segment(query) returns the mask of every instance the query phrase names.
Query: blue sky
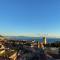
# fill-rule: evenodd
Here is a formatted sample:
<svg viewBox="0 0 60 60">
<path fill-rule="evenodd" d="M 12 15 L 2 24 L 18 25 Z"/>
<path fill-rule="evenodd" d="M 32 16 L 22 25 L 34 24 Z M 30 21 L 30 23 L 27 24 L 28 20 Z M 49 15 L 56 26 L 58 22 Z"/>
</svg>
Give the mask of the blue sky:
<svg viewBox="0 0 60 60">
<path fill-rule="evenodd" d="M 34 34 L 43 33 L 45 34 L 46 33 L 60 34 L 60 0 L 0 0 L 0 34 L 7 33 L 7 35 L 10 34 L 11 35 L 15 33 L 19 34 L 34 33 Z"/>
</svg>

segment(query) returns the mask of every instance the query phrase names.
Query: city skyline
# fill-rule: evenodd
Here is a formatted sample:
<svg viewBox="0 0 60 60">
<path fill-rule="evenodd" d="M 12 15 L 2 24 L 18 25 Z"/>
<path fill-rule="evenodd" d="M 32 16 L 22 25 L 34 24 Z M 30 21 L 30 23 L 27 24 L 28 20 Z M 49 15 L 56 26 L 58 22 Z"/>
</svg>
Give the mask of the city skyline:
<svg viewBox="0 0 60 60">
<path fill-rule="evenodd" d="M 60 1 L 58 0 L 59 1 L 53 0 L 22 0 L 24 1 L 20 0 L 8 0 L 10 1 L 6 0 L 2 0 L 4 1 L 0 1 L 0 34 L 3 35 L 23 35 L 28 36 L 32 34 L 33 35 L 34 35 L 38 36 L 36 35 L 41 36 L 39 35 L 40 33 L 44 35 L 45 34 L 47 34 L 52 37 L 52 36 L 55 37 L 53 36 L 60 37 L 60 27 L 59 29 L 60 25 Z"/>
</svg>

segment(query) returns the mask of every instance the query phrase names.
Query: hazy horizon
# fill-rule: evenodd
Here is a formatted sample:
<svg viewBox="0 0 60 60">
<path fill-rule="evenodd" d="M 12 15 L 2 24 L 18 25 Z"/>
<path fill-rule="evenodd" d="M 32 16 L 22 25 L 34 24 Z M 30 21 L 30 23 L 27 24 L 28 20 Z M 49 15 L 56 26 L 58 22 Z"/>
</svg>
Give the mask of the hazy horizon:
<svg viewBox="0 0 60 60">
<path fill-rule="evenodd" d="M 35 34 L 29 33 L 31 34 L 27 33 L 29 34 L 11 34 L 13 35 L 5 34 L 0 34 L 0 35 L 5 36 L 19 36 L 30 37 L 42 37 L 53 38 L 60 38 L 60 35 L 58 34 L 50 34 L 52 33 L 48 34 L 41 34 L 43 33 L 39 34 Z"/>
</svg>

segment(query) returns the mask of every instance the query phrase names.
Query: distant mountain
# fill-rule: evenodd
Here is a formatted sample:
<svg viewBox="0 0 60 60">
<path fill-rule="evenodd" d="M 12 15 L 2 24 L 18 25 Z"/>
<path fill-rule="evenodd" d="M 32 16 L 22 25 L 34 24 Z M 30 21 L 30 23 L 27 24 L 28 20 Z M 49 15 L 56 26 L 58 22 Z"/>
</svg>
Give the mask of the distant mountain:
<svg viewBox="0 0 60 60">
<path fill-rule="evenodd" d="M 7 36 L 5 37 L 9 40 L 37 40 L 35 41 L 42 39 L 39 37 L 33 37 L 21 36 Z"/>
<path fill-rule="evenodd" d="M 0 41 L 3 40 L 3 41 L 7 40 L 5 36 L 0 35 Z"/>
<path fill-rule="evenodd" d="M 13 40 L 33 40 L 42 42 L 42 40 L 43 42 L 42 37 L 33 37 L 21 36 L 6 36 L 6 37 L 9 41 L 10 39 Z M 51 42 L 60 41 L 60 38 L 47 38 L 47 42 Z"/>
<path fill-rule="evenodd" d="M 0 37 L 5 37 L 1 35 L 0 35 Z"/>
</svg>

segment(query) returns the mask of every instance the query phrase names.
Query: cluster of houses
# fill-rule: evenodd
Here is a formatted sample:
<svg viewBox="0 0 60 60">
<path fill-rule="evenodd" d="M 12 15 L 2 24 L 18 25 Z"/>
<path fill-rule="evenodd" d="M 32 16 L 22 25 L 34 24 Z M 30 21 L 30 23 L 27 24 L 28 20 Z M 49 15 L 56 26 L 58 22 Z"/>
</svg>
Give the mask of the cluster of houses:
<svg viewBox="0 0 60 60">
<path fill-rule="evenodd" d="M 5 47 L 5 43 L 8 41 L 3 37 L 0 37 L 0 60 L 16 60 L 17 56 L 17 52 L 15 51 Z"/>
</svg>

